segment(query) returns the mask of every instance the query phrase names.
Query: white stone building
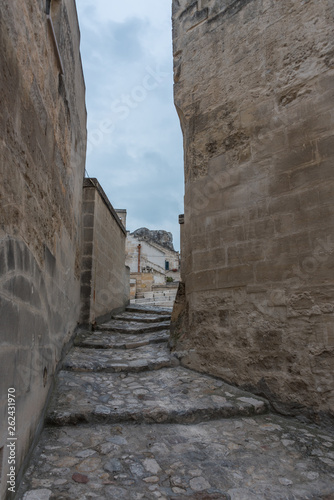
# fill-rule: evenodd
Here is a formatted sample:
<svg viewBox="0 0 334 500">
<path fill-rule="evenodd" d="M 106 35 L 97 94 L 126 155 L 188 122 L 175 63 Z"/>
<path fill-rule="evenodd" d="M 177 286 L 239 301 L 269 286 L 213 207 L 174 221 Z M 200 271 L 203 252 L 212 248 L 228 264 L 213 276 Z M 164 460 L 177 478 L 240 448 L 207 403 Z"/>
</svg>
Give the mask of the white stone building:
<svg viewBox="0 0 334 500">
<path fill-rule="evenodd" d="M 180 253 L 174 250 L 172 240 L 172 234 L 164 231 L 151 231 L 145 228 L 141 228 L 132 233 L 127 232 L 126 249 L 126 265 L 130 267 L 130 273 L 148 273 L 153 275 L 153 285 L 163 285 L 169 281 L 177 282 L 180 278 L 179 270 L 180 264 Z"/>
</svg>

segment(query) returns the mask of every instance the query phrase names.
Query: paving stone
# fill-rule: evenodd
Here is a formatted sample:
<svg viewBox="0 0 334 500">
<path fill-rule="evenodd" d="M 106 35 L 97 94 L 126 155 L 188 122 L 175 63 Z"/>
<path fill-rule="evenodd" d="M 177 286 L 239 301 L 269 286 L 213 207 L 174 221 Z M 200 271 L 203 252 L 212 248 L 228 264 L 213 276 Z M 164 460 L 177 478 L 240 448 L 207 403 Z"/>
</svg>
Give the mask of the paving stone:
<svg viewBox="0 0 334 500">
<path fill-rule="evenodd" d="M 111 334 L 106 332 L 101 332 L 97 331 L 93 333 L 91 332 L 83 331 L 78 334 L 75 340 L 75 345 L 78 346 L 103 349 L 108 349 L 112 348 L 117 349 L 131 349 L 157 343 L 166 342 L 169 340 L 169 330 L 162 330 L 157 332 L 151 332 L 147 334 L 127 334 L 115 333 Z"/>
<path fill-rule="evenodd" d="M 168 329 L 170 325 L 170 321 L 166 321 L 154 323 L 132 322 L 125 322 L 117 320 L 112 320 L 108 322 L 98 326 L 97 330 L 102 331 L 106 331 L 123 333 L 136 334 L 144 333 L 155 332 Z"/>
<path fill-rule="evenodd" d="M 100 447 L 117 437 L 121 438 L 109 454 L 99 456 L 101 461 L 99 467 L 86 474 L 89 480 L 88 484 L 76 484 L 76 495 L 72 498 L 83 498 L 99 490 L 99 498 L 152 499 L 158 498 L 204 500 L 311 500 L 330 499 L 334 493 L 334 468 L 325 464 L 311 452 L 319 449 L 326 457 L 334 450 L 333 433 L 320 431 L 314 426 L 306 426 L 294 420 L 272 415 L 266 415 L 250 418 L 221 420 L 189 425 L 170 424 L 112 425 L 75 426 L 45 429 L 25 478 L 24 489 L 30 489 L 33 478 L 51 481 L 50 489 L 57 499 L 68 492 L 73 476 L 80 468 L 80 463 L 69 467 L 64 473 L 61 464 L 67 456 L 77 457 L 81 449 L 93 449 L 99 454 Z M 283 445 L 287 435 L 293 445 Z M 66 483 L 56 484 L 60 476 Z M 326 442 L 333 443 L 330 449 L 326 446 Z M 45 449 L 52 444 L 54 449 Z"/>
<path fill-rule="evenodd" d="M 238 415 L 242 416 L 259 414 L 268 411 L 268 405 L 266 401 L 255 397 L 248 399 L 247 394 L 212 377 L 196 373 L 181 367 L 171 369 L 162 369 L 157 372 L 141 373 L 134 373 L 122 379 L 122 374 L 60 372 L 57 389 L 53 399 L 47 419 L 49 423 L 60 425 L 73 424 L 80 422 L 106 422 L 110 423 L 127 421 L 144 422 L 194 422 L 200 419 L 206 420 L 220 417 L 224 418 Z M 110 400 L 105 402 L 108 395 Z M 104 398 L 102 405 L 100 399 Z"/>
<path fill-rule="evenodd" d="M 50 406 L 47 423 L 20 488 L 18 497 L 27 500 L 114 499 L 121 500 L 334 500 L 334 431 L 305 425 L 294 419 L 267 414 L 269 407 L 266 401 L 229 385 L 218 379 L 180 367 L 167 348 L 166 309 L 134 307 L 128 318 L 115 319 L 105 325 L 106 331 L 79 332 L 74 347 L 65 359 Z M 149 321 L 138 321 L 145 313 Z"/>
<path fill-rule="evenodd" d="M 28 492 L 24 495 L 23 500 L 49 500 L 52 494 L 52 491 L 45 489 L 40 489 L 38 490 L 32 490 Z"/>
<path fill-rule="evenodd" d="M 116 372 L 126 371 L 127 372 L 137 372 L 147 370 L 156 370 L 165 367 L 171 367 L 176 366 L 180 363 L 176 358 L 172 356 L 166 344 L 157 344 L 155 345 L 150 345 L 130 350 L 121 350 L 119 351 L 102 349 L 90 349 L 78 347 L 73 348 L 64 360 L 63 369 L 75 371 Z"/>
</svg>

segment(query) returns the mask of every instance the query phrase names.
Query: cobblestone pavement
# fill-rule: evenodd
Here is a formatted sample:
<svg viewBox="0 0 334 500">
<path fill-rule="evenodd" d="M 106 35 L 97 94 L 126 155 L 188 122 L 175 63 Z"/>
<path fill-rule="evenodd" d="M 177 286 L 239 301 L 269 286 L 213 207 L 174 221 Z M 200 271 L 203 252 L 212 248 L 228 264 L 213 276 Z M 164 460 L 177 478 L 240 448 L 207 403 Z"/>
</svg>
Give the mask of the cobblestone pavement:
<svg viewBox="0 0 334 500">
<path fill-rule="evenodd" d="M 110 333 L 106 330 L 89 334 L 80 332 L 75 346 L 65 360 L 47 418 L 47 424 L 22 483 L 18 497 L 27 500 L 111 499 L 120 500 L 186 500 L 334 500 L 334 432 L 303 424 L 297 420 L 270 414 L 267 401 L 228 385 L 217 379 L 190 371 L 178 365 L 178 361 L 168 351 L 165 337 L 167 332 Z M 132 318 L 129 311 L 115 319 L 116 323 L 153 325 L 159 322 L 156 317 L 150 321 L 143 321 L 144 309 L 131 308 Z M 150 310 L 147 318 L 161 312 L 160 323 L 166 323 L 165 311 Z M 109 331 L 114 332 L 112 320 Z"/>
<path fill-rule="evenodd" d="M 131 349 L 155 343 L 167 342 L 169 338 L 169 330 L 161 330 L 163 331 L 153 332 L 146 334 L 136 335 L 116 333 L 112 335 L 107 332 L 99 332 L 99 331 L 92 333 L 83 331 L 79 333 L 75 341 L 75 345 L 83 347 L 97 348 L 102 349 Z"/>
</svg>

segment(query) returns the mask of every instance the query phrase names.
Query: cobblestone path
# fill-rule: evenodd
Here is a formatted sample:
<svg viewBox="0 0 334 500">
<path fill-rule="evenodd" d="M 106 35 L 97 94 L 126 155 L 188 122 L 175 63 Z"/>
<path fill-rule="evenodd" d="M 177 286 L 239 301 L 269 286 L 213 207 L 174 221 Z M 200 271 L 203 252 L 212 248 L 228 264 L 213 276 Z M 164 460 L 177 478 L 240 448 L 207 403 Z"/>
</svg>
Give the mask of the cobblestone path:
<svg viewBox="0 0 334 500">
<path fill-rule="evenodd" d="M 334 432 L 303 424 L 296 420 L 271 414 L 267 401 L 242 391 L 212 377 L 196 373 L 180 366 L 177 358 L 170 354 L 167 346 L 170 312 L 165 309 L 132 307 L 94 332 L 79 332 L 73 347 L 64 362 L 47 416 L 45 428 L 22 483 L 18 498 L 26 500 L 114 499 L 119 500 L 183 500 L 334 500 Z"/>
</svg>

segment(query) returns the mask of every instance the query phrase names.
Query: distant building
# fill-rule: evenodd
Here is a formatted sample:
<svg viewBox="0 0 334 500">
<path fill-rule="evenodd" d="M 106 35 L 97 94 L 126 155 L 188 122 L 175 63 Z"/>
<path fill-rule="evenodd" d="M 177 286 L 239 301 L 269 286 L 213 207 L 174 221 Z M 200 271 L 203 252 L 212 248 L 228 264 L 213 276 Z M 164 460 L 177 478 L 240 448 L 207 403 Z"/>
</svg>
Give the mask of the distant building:
<svg viewBox="0 0 334 500">
<path fill-rule="evenodd" d="M 135 279 L 137 283 L 137 295 L 145 291 L 151 291 L 154 286 L 159 286 L 164 285 L 168 282 L 178 282 L 180 279 L 179 267 L 180 269 L 180 256 L 179 252 L 174 250 L 172 234 L 162 230 L 156 231 L 151 231 L 146 228 L 141 228 L 131 233 L 127 231 L 126 250 L 126 265 L 130 267 L 130 275 L 133 283 Z"/>
</svg>

